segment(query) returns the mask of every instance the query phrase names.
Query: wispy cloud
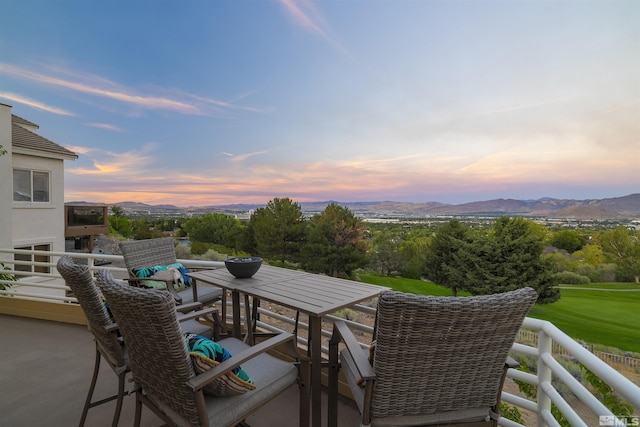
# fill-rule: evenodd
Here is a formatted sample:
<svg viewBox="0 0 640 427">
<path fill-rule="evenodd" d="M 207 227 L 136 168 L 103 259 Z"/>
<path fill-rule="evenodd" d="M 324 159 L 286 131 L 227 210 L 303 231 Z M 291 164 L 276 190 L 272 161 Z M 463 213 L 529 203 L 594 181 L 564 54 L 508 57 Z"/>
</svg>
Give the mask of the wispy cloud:
<svg viewBox="0 0 640 427">
<path fill-rule="evenodd" d="M 326 40 L 331 45 L 342 53 L 349 54 L 338 40 L 333 36 L 330 28 L 324 19 L 321 13 L 317 10 L 312 1 L 308 0 L 279 0 L 285 10 L 292 19 L 295 24 L 316 35 Z"/>
<path fill-rule="evenodd" d="M 49 112 L 55 114 L 67 116 L 77 116 L 74 113 L 63 109 L 51 106 L 45 104 L 28 98 L 17 94 L 10 93 L 4 92 L 0 92 L 0 98 L 4 98 L 10 101 L 16 102 L 36 109 Z"/>
<path fill-rule="evenodd" d="M 154 158 L 147 153 L 152 151 L 152 147 L 149 145 L 140 150 L 118 153 L 100 149 L 81 147 L 73 147 L 74 151 L 80 153 L 89 157 L 93 167 L 69 167 L 64 169 L 72 175 L 92 175 L 113 176 L 117 175 L 117 179 L 135 179 L 142 180 L 142 177 L 149 176 L 148 171 L 144 172 L 142 168 L 152 163 Z"/>
<path fill-rule="evenodd" d="M 235 154 L 228 152 L 223 152 L 224 155 L 231 158 L 233 162 L 240 162 L 245 160 L 251 157 L 259 155 L 268 153 L 270 151 L 264 150 L 260 151 L 258 151 L 247 153 L 239 154 Z"/>
<path fill-rule="evenodd" d="M 495 114 L 512 112 L 527 109 L 542 107 L 554 104 L 562 103 L 570 100 L 566 98 L 564 99 L 560 99 L 528 104 L 519 105 L 511 106 L 499 109 L 478 112 L 472 115 L 478 116 Z"/>
<path fill-rule="evenodd" d="M 67 70 L 54 69 L 50 75 L 9 64 L 0 63 L 0 73 L 50 86 L 60 87 L 88 95 L 109 99 L 127 104 L 134 107 L 145 109 L 170 111 L 187 115 L 213 115 L 217 112 L 213 110 L 242 110 L 254 112 L 260 112 L 257 108 L 242 106 L 219 100 L 200 96 L 176 90 L 169 90 L 159 89 L 160 94 L 144 94 L 134 89 L 123 86 L 101 77 L 88 74 L 73 73 Z"/>
<path fill-rule="evenodd" d="M 87 123 L 87 126 L 98 128 L 102 129 L 115 131 L 120 132 L 124 132 L 124 130 L 119 127 L 115 125 L 103 123 Z"/>
<path fill-rule="evenodd" d="M 584 166 L 584 162 L 571 159 L 574 152 L 566 152 L 568 158 L 531 165 L 525 160 L 533 154 L 525 151 L 513 150 L 488 155 L 486 159 L 433 158 L 419 155 L 390 158 L 301 163 L 291 167 L 270 163 L 256 164 L 249 168 L 223 167 L 197 171 L 161 168 L 161 173 L 153 174 L 143 167 L 157 160 L 144 151 L 120 153 L 96 152 L 90 155 L 100 159 L 88 175 L 70 177 L 70 181 L 77 180 L 66 193 L 67 198 L 100 200 L 105 203 L 113 203 L 125 200 L 139 200 L 148 203 L 171 203 L 181 206 L 198 206 L 234 203 L 265 203 L 274 197 L 290 197 L 297 201 L 324 200 L 378 200 L 382 194 L 393 199 L 423 200 L 426 196 L 432 201 L 435 194 L 449 197 L 456 193 L 465 194 L 483 191 L 514 191 L 525 186 L 553 186 L 562 181 L 565 185 L 583 186 L 588 182 L 595 184 L 605 176 L 619 176 L 615 181 L 628 186 L 633 166 L 613 161 L 606 164 L 590 163 L 590 181 L 585 181 L 585 174 L 574 176 L 567 172 Z M 498 157 L 507 157 L 515 163 L 506 165 Z M 465 160 L 469 167 L 460 166 Z"/>
<path fill-rule="evenodd" d="M 67 145 L 69 146 L 64 147 L 78 154 L 85 154 L 91 151 L 91 148 L 79 146 L 71 146 Z"/>
</svg>

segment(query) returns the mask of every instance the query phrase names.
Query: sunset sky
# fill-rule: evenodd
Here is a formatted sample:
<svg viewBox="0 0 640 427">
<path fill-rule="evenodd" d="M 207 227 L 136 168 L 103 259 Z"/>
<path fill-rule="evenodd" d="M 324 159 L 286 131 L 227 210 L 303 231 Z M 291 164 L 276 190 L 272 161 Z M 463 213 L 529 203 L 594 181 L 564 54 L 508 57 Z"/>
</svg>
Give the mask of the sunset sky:
<svg viewBox="0 0 640 427">
<path fill-rule="evenodd" d="M 65 200 L 110 203 L 125 201 L 192 206 L 267 202 L 275 197 L 288 197 L 295 201 L 395 201 L 460 203 L 497 198 L 534 199 L 544 197 L 581 199 L 615 197 L 640 192 L 640 1 L 402 0 L 92 1 L 0 0 L 0 102 L 13 106 L 13 113 L 40 125 L 39 134 L 78 153 L 78 160 L 65 162 Z"/>
</svg>

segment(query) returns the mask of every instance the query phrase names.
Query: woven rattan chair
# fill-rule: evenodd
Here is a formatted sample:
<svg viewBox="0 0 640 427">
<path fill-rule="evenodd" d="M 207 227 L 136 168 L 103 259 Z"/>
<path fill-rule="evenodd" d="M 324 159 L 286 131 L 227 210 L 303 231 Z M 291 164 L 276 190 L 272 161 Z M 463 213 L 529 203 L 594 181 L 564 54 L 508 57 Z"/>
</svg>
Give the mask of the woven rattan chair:
<svg viewBox="0 0 640 427">
<path fill-rule="evenodd" d="M 175 320 L 175 301 L 168 292 L 144 289 L 118 284 L 107 270 L 97 272 L 97 282 L 104 293 L 116 319 L 121 326 L 120 330 L 128 345 L 132 375 L 136 385 L 136 410 L 135 427 L 140 425 L 142 404 L 146 405 L 169 425 L 218 426 L 236 425 L 287 388 L 298 381 L 299 375 L 296 365 L 271 356 L 264 352 L 287 343 L 292 355 L 297 355 L 293 334 L 282 333 L 252 347 L 234 338 L 227 338 L 218 342 L 234 356 L 202 374 L 196 375 L 184 340 Z M 238 365 L 242 366 L 256 385 L 255 389 L 238 395 L 221 397 L 204 394 L 203 388 Z M 308 419 L 308 415 L 300 411 L 300 420 Z M 300 386 L 301 398 L 304 387 Z"/>
<path fill-rule="evenodd" d="M 118 327 L 109 314 L 91 273 L 87 265 L 76 264 L 70 256 L 62 256 L 57 263 L 57 269 L 77 299 L 87 319 L 89 328 L 93 334 L 96 348 L 94 369 L 90 387 L 84 405 L 79 426 L 83 427 L 85 423 L 89 408 L 109 402 L 117 399 L 115 412 L 112 424 L 114 427 L 118 424 L 125 390 L 125 377 L 130 370 L 128 360 L 127 350 L 123 340 L 118 335 Z M 102 357 L 119 378 L 117 394 L 92 403 L 93 395 L 97 381 Z M 181 325 L 183 330 L 211 337 L 214 329 L 209 325 L 203 325 L 192 318 L 210 313 L 214 309 L 208 309 L 203 311 L 193 312 L 187 315 L 179 315 L 184 321 Z M 184 306 L 185 310 L 191 307 Z"/>
<path fill-rule="evenodd" d="M 342 369 L 361 414 L 363 426 L 496 426 L 499 415 L 500 395 L 506 372 L 505 362 L 524 318 L 538 296 L 530 287 L 500 294 L 470 297 L 441 297 L 421 296 L 391 291 L 384 291 L 379 298 L 374 339 L 375 345 L 372 350 L 373 364 L 369 362 L 370 354 L 362 349 L 343 321 L 334 322 L 334 333 L 330 343 L 330 419 L 336 420 L 338 369 Z M 342 340 L 347 347 L 338 353 L 338 344 Z"/>
<path fill-rule="evenodd" d="M 161 265 L 169 265 L 177 262 L 175 252 L 175 240 L 169 236 L 165 238 L 158 238 L 141 240 L 121 241 L 120 247 L 125 263 L 131 279 L 130 283 L 138 286 L 141 282 L 136 276 L 133 270 L 136 268 L 148 268 Z M 222 298 L 222 290 L 214 286 L 194 283 L 191 288 L 176 292 L 171 284 L 167 282 L 167 288 L 174 296 L 178 304 L 197 301 L 205 305 L 210 305 Z"/>
</svg>

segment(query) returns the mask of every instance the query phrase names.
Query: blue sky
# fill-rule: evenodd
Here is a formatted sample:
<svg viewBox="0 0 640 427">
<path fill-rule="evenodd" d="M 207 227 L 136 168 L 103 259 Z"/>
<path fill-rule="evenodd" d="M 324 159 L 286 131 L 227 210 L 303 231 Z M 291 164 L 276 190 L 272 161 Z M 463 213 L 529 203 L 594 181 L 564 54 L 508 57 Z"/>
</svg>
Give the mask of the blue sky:
<svg viewBox="0 0 640 427">
<path fill-rule="evenodd" d="M 193 206 L 239 203 L 265 203 L 275 197 L 288 197 L 296 201 L 398 201 L 459 203 L 496 198 L 533 199 L 543 197 L 584 199 L 622 196 L 640 191 L 640 1 L 400 0 L 346 1 L 260 0 L 236 1 L 0 1 L 0 102 L 13 105 L 13 113 L 40 125 L 39 134 L 79 153 L 79 159 L 65 163 L 65 200 L 112 203 L 125 200 Z"/>
</svg>

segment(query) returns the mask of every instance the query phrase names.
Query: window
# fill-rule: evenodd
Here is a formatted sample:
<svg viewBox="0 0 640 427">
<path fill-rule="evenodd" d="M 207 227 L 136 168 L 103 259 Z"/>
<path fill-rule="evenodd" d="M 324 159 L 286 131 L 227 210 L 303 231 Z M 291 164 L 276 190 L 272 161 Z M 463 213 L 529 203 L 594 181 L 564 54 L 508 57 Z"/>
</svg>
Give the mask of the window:
<svg viewBox="0 0 640 427">
<path fill-rule="evenodd" d="M 14 261 L 24 261 L 29 262 L 50 263 L 50 256 L 39 254 L 14 254 Z M 29 264 L 28 265 L 22 264 L 15 264 L 14 269 L 17 271 L 31 272 L 46 273 L 52 272 L 49 266 L 36 266 Z M 26 250 L 47 251 L 51 251 L 51 244 L 41 244 L 37 245 L 20 247 L 14 249 Z"/>
<path fill-rule="evenodd" d="M 50 176 L 49 172 L 43 171 L 35 171 L 23 169 L 13 169 L 13 201 L 41 202 L 50 202 Z"/>
</svg>

